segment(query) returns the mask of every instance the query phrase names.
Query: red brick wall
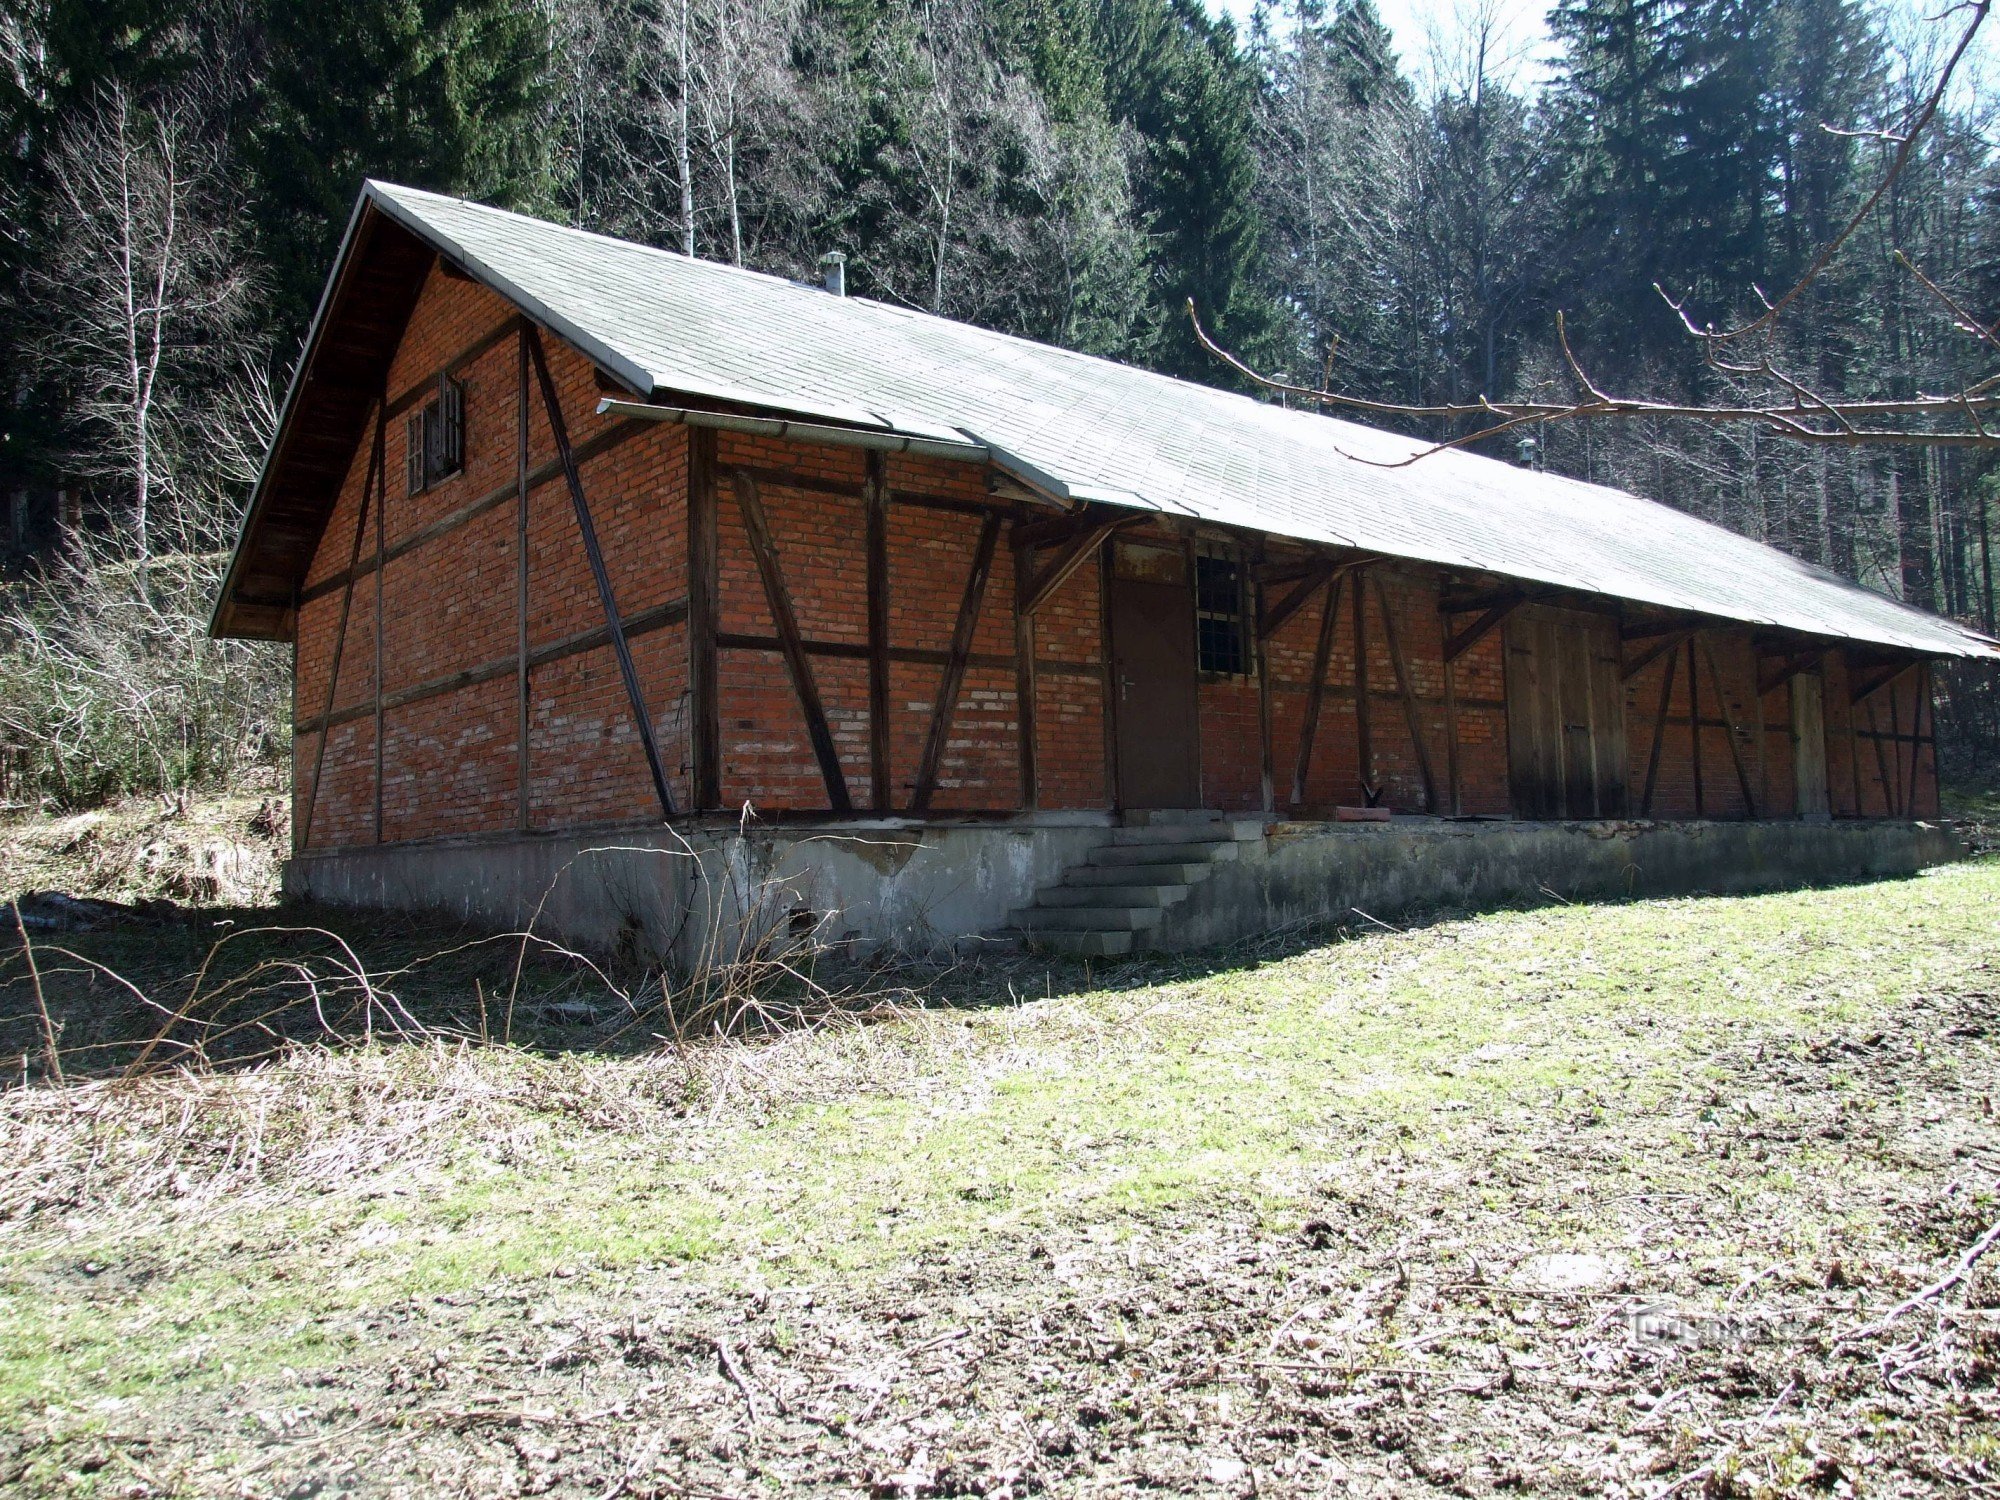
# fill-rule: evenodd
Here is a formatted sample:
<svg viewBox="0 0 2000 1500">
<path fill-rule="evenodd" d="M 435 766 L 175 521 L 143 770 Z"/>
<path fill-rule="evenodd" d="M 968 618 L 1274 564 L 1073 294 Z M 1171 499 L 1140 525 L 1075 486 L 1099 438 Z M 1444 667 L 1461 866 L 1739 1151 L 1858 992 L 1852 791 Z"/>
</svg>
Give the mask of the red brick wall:
<svg viewBox="0 0 2000 1500">
<path fill-rule="evenodd" d="M 406 492 L 402 417 L 387 423 L 384 531 L 391 548 L 481 498 L 500 496 L 484 513 L 390 560 L 381 573 L 383 690 L 390 698 L 500 664 L 497 673 L 383 709 L 381 837 L 387 841 L 511 830 L 522 821 L 515 681 L 517 340 L 507 336 L 455 372 L 466 388 L 466 469 L 414 497 Z M 1363 800 L 1356 711 L 1356 587 L 1366 612 L 1373 781 L 1395 810 L 1423 811 L 1426 783 L 1390 644 L 1392 622 L 1439 808 L 1500 815 L 1509 808 L 1503 634 L 1495 629 L 1451 666 L 1458 753 L 1450 751 L 1438 575 L 1420 567 L 1382 564 L 1343 582 L 1313 749 L 1299 799 L 1291 796 L 1325 596 L 1302 607 L 1264 646 L 1268 688 L 1254 675 L 1205 677 L 1197 689 L 1203 801 L 1215 808 L 1262 808 L 1262 719 L 1268 694 L 1276 813 L 1311 818 Z M 753 470 L 851 799 L 859 811 L 871 806 L 866 579 L 861 452 L 719 433 L 716 444 L 721 630 L 740 639 L 718 652 L 722 804 L 770 813 L 829 805 L 737 501 L 734 474 Z M 893 807 L 910 803 L 983 517 L 1005 511 L 972 465 L 889 456 L 890 782 Z M 376 575 L 302 604 L 296 642 L 295 825 L 317 850 L 375 839 Z M 606 646 L 557 656 L 532 670 L 528 706 L 528 827 L 562 830 L 651 820 L 658 809 L 615 657 Z M 1108 806 L 1101 571 L 1084 566 L 1044 603 L 1034 623 L 1036 756 L 1040 807 L 1081 810 Z M 620 611 L 628 618 L 686 599 L 688 433 L 665 425 L 640 428 L 580 466 Z M 1000 533 L 932 803 L 935 812 L 1008 810 L 1022 805 L 1014 625 L 1014 558 Z M 1716 630 L 1699 636 L 1701 811 L 1716 818 L 1747 810 L 1732 743 L 1761 812 L 1787 816 L 1794 804 L 1789 687 L 1757 697 L 1749 634 Z M 1836 652 L 1825 665 L 1829 787 L 1839 815 L 1904 810 L 1911 746 L 1884 740 L 1888 793 L 1865 716 L 1872 702 L 1880 729 L 1909 735 L 1918 681 L 1909 673 L 1849 712 L 1848 666 Z M 528 525 L 528 641 L 542 649 L 603 625 L 603 613 L 561 476 L 534 488 Z M 434 272 L 423 292 L 387 383 L 392 398 L 424 389 L 440 368 L 510 321 L 511 308 L 484 288 Z M 678 806 L 689 799 L 688 637 L 679 622 L 632 638 L 634 664 Z M 1662 743 L 1652 813 L 1681 818 L 1696 812 L 1685 652 L 1681 653 Z M 572 441 L 581 449 L 619 424 L 594 412 L 600 389 L 590 362 L 551 338 L 546 348 Z M 308 592 L 347 568 L 369 462 L 361 443 L 308 575 Z M 1643 794 L 1665 661 L 1626 684 L 1632 810 Z M 305 822 L 342 605 L 349 616 L 320 788 Z M 556 453 L 532 378 L 528 396 L 531 465 Z M 1915 813 L 1935 810 L 1934 768 L 1921 748 Z M 1261 556 L 1268 567 L 1306 556 L 1273 538 Z M 376 552 L 374 515 L 363 534 L 364 563 Z M 1262 590 L 1265 608 L 1291 590 L 1280 582 Z M 1163 520 L 1144 532 L 1184 536 Z"/>
</svg>

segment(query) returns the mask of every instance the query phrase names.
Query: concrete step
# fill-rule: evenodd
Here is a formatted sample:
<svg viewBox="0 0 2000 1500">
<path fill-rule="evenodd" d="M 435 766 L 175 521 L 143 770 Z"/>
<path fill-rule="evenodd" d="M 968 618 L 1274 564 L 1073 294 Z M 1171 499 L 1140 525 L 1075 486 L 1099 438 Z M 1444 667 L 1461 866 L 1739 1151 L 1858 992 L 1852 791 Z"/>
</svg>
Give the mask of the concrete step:
<svg viewBox="0 0 2000 1500">
<path fill-rule="evenodd" d="M 1206 821 L 1166 822 L 1116 828 L 1112 836 L 1113 845 L 1160 844 L 1210 844 L 1227 841 L 1248 841 L 1262 837 L 1265 827 L 1260 819 L 1216 819 Z"/>
<path fill-rule="evenodd" d="M 1029 940 L 1029 946 L 1037 950 L 1067 957 L 1080 959 L 1123 956 L 1132 953 L 1135 943 L 1135 934 L 1129 931 L 1094 931 L 1080 932 L 1048 931 L 1036 934 Z"/>
<path fill-rule="evenodd" d="M 1037 932 L 1053 930 L 1080 931 L 1135 931 L 1149 929 L 1158 925 L 1162 918 L 1162 909 L 1156 906 L 1096 905 L 1092 906 L 1032 907 L 1017 909 L 1012 915 L 1013 924 L 1024 931 Z"/>
<path fill-rule="evenodd" d="M 1179 881 L 1165 882 L 1107 883 L 1053 886 L 1044 889 L 1036 896 L 1036 905 L 1041 907 L 1114 906 L 1147 907 L 1165 907 L 1184 899 L 1188 894 L 1187 884 Z M 1122 872 L 1132 867 L 1112 867 Z"/>
<path fill-rule="evenodd" d="M 1100 866 L 1160 863 L 1191 863 L 1236 859 L 1240 850 L 1234 840 L 1217 840 L 1209 842 L 1183 842 L 1116 844 L 1097 847 L 1089 856 L 1090 863 Z"/>
<path fill-rule="evenodd" d="M 1205 857 L 1201 860 L 1154 863 L 1116 863 L 1104 865 L 1081 865 L 1073 867 L 1064 875 L 1064 887 L 1094 887 L 1142 885 L 1187 885 L 1206 879 L 1212 872 L 1212 866 Z"/>
</svg>

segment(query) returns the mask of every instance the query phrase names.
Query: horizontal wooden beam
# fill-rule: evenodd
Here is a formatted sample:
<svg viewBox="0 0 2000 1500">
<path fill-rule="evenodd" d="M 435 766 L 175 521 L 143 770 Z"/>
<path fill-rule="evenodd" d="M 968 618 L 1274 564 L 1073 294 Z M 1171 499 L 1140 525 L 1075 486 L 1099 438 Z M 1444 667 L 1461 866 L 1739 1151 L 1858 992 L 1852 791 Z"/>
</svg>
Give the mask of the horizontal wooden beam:
<svg viewBox="0 0 2000 1500">
<path fill-rule="evenodd" d="M 440 377 L 454 375 L 517 334 L 524 321 L 520 316 L 511 316 L 487 333 L 460 350 L 390 401 L 387 408 L 387 419 L 392 420 L 427 398 L 435 390 Z"/>
<path fill-rule="evenodd" d="M 808 655 L 838 659 L 866 661 L 870 652 L 866 643 L 805 638 L 800 644 Z M 717 643 L 718 649 L 764 653 L 781 652 L 783 644 L 774 636 L 733 632 L 719 633 Z M 1036 657 L 1037 672 L 1097 679 L 1103 670 L 1100 663 Z M 888 654 L 890 661 L 907 665 L 944 666 L 950 661 L 948 650 L 906 647 L 890 647 Z M 1013 654 L 975 653 L 967 655 L 967 668 L 980 670 L 1011 671 L 1018 660 Z"/>
<path fill-rule="evenodd" d="M 446 535 L 519 495 L 518 479 L 511 479 L 386 547 L 381 561 L 393 561 Z M 607 430 L 574 448 L 572 457 L 579 464 L 606 453 L 647 429 L 644 422 L 627 422 Z M 300 607 L 343 587 L 350 578 L 357 581 L 371 574 L 378 563 L 372 556 L 305 589 L 300 596 Z M 531 470 L 528 477 L 530 491 L 563 477 L 561 458 L 553 458 Z"/>
<path fill-rule="evenodd" d="M 511 653 L 471 668 L 433 678 L 383 696 L 383 709 L 395 709 L 488 682 L 518 670 L 518 656 Z M 531 669 L 610 645 L 609 626 L 601 625 L 531 649 L 528 659 Z M 685 620 L 688 600 L 682 597 L 634 614 L 623 621 L 627 640 Z M 373 701 L 299 722 L 293 730 L 296 738 L 373 714 Z"/>
</svg>

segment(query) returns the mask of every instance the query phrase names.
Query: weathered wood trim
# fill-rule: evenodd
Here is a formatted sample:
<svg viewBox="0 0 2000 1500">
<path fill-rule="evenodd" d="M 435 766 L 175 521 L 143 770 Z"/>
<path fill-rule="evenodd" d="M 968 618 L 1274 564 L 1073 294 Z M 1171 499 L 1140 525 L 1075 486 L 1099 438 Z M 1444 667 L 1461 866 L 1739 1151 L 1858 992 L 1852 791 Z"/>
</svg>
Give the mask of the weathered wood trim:
<svg viewBox="0 0 2000 1500">
<path fill-rule="evenodd" d="M 1354 573 L 1353 624 L 1355 659 L 1355 695 L 1358 774 L 1365 804 L 1374 806 L 1379 796 L 1379 784 L 1375 781 L 1372 727 L 1370 678 L 1366 621 L 1366 576 L 1359 569 Z"/>
<path fill-rule="evenodd" d="M 1116 677 L 1111 593 L 1113 574 L 1112 548 L 1100 547 L 1095 554 L 1099 578 L 1100 721 L 1103 744 L 1103 783 L 1107 807 L 1114 809 L 1123 805 L 1119 771 Z"/>
<path fill-rule="evenodd" d="M 1035 616 L 1020 607 L 1019 581 L 1032 565 L 1032 551 L 1023 545 L 1013 549 L 1014 574 L 1016 581 L 1014 623 L 1016 675 L 1015 679 L 1018 771 L 1022 808 L 1032 810 L 1039 806 L 1036 646 Z"/>
<path fill-rule="evenodd" d="M 518 495 L 519 485 L 517 475 L 415 532 L 388 545 L 383 560 L 394 561 L 476 519 Z M 573 457 L 579 465 L 620 446 L 627 440 L 653 428 L 653 424 L 635 420 L 608 429 L 574 448 Z M 372 559 L 363 564 L 359 559 L 347 570 L 329 576 L 303 590 L 298 598 L 303 606 L 364 577 L 376 566 Z M 561 458 L 553 458 L 536 467 L 528 476 L 531 491 L 563 476 Z"/>
<path fill-rule="evenodd" d="M 977 541 L 952 638 L 949 660 L 944 669 L 910 805 L 913 812 L 927 811 L 936 786 L 999 535 L 1002 516 L 996 512 L 985 519 Z"/>
<path fill-rule="evenodd" d="M 869 642 L 869 727 L 871 807 L 880 813 L 893 809 L 892 744 L 890 713 L 890 628 L 888 510 L 890 504 L 884 456 L 873 450 L 864 454 L 864 479 L 862 490 L 865 519 L 866 602 Z"/>
<path fill-rule="evenodd" d="M 809 656 L 867 662 L 871 650 L 866 643 L 804 637 L 800 643 Z M 782 655 L 783 644 L 776 636 L 741 632 L 720 632 L 716 640 L 720 650 Z M 1102 671 L 1101 663 L 1037 657 L 1035 665 L 1038 675 L 1073 676 L 1096 679 Z M 888 657 L 895 664 L 943 667 L 952 659 L 948 649 L 893 646 Z M 968 669 L 1013 672 L 1018 666 L 1018 658 L 1013 654 L 971 652 L 966 659 Z"/>
<path fill-rule="evenodd" d="M 1272 685 L 1266 640 L 1252 628 L 1251 635 L 1252 668 L 1256 672 L 1258 688 L 1260 800 L 1261 813 L 1268 819 L 1276 815 Z M 1261 569 L 1267 541 L 1260 537 L 1256 543 L 1258 562 L 1250 571 L 1250 603 L 1253 621 L 1262 618 L 1264 585 L 1257 575 Z"/>
<path fill-rule="evenodd" d="M 1825 648 L 1788 654 L 1779 659 L 1777 665 L 1759 674 L 1758 691 L 1760 696 L 1767 694 L 1797 676 L 1818 666 L 1829 652 Z"/>
<path fill-rule="evenodd" d="M 1895 792 L 1884 751 L 1875 701 L 1872 694 L 1866 701 L 1870 731 L 1874 732 L 1869 736 L 1873 741 L 1879 781 L 1882 791 L 1884 816 L 1896 816 Z"/>
<path fill-rule="evenodd" d="M 1054 559 L 1037 574 L 1017 576 L 1018 612 L 1032 616 L 1118 528 L 1130 523 L 1135 517 L 1100 517 L 1071 538 Z M 1032 543 L 1017 546 L 1017 556 L 1031 556 Z"/>
<path fill-rule="evenodd" d="M 1417 703 L 1411 687 L 1407 663 L 1401 645 L 1392 609 L 1378 573 L 1370 577 L 1382 619 L 1384 634 L 1424 788 L 1426 813 L 1436 813 L 1438 803 L 1434 773 Z"/>
<path fill-rule="evenodd" d="M 320 718 L 323 722 L 330 716 L 337 689 L 351 613 L 354 572 L 366 535 L 374 488 L 375 469 L 379 458 L 379 452 L 371 445 L 369 467 L 365 475 L 356 520 L 355 531 L 329 667 L 325 698 Z M 296 846 L 303 853 L 308 847 L 321 783 L 328 736 L 323 728 L 315 750 L 313 770 L 308 786 L 305 808 Z M 384 420 L 378 404 L 377 426 Z"/>
<path fill-rule="evenodd" d="M 690 800 L 696 812 L 720 808 L 721 769 L 718 652 L 719 610 L 719 559 L 716 436 L 714 429 L 692 428 L 688 431 L 686 489 L 688 498 L 687 555 Z"/>
<path fill-rule="evenodd" d="M 517 315 L 509 317 L 489 332 L 449 357 L 446 361 L 412 384 L 388 403 L 387 418 L 393 420 L 421 402 L 435 390 L 441 377 L 454 376 L 527 326 L 525 319 Z"/>
<path fill-rule="evenodd" d="M 1924 683 L 1925 669 L 1920 667 L 1914 675 L 1910 762 L 1907 790 L 1904 802 L 1904 815 L 1914 816 L 1921 760 L 1921 735 L 1925 702 Z"/>
<path fill-rule="evenodd" d="M 1694 631 L 1671 631 L 1632 660 L 1621 665 L 1621 682 L 1628 682 L 1659 660 L 1668 655 L 1693 638 Z"/>
<path fill-rule="evenodd" d="M 1679 658 L 1678 654 L 1668 655 L 1650 750 L 1641 806 L 1641 817 L 1651 816 L 1658 769 L 1660 764 Z"/>
<path fill-rule="evenodd" d="M 1726 692 L 1710 642 L 1704 638 L 1700 643 L 1703 658 L 1706 662 L 1724 725 L 1726 743 L 1729 749 L 1732 764 L 1745 804 L 1748 818 L 1755 820 L 1760 816 L 1758 799 L 1753 793 L 1738 741 L 1739 730 L 1730 712 Z"/>
<path fill-rule="evenodd" d="M 1325 695 L 1325 679 L 1329 669 L 1345 576 L 1334 572 L 1324 582 L 1325 593 L 1313 659 L 1313 674 L 1308 687 L 1288 805 L 1296 808 L 1303 804 L 1317 730 Z"/>
<path fill-rule="evenodd" d="M 610 638 L 663 817 L 674 817 L 676 809 L 637 672 L 627 641 L 610 577 L 603 558 L 556 391 L 537 329 L 530 327 L 528 337 L 531 358 L 542 395 L 545 412 L 570 495 L 584 548 L 594 577 Z"/>
<path fill-rule="evenodd" d="M 1448 658 L 1443 661 L 1441 670 L 1446 733 L 1447 813 L 1454 818 L 1462 816 L 1462 771 L 1460 761 L 1458 706 L 1455 679 L 1456 672 L 1455 661 Z M 1440 624 L 1448 629 L 1449 617 L 1440 608 Z"/>
<path fill-rule="evenodd" d="M 530 457 L 529 358 L 527 325 L 521 321 L 517 330 L 516 491 L 516 717 L 517 827 L 525 833 L 532 823 L 532 770 L 530 758 L 531 686 L 529 626 L 530 580 L 530 558 L 529 547 L 531 506 Z"/>
<path fill-rule="evenodd" d="M 1464 629 L 1448 636 L 1444 643 L 1442 655 L 1444 663 L 1448 665 L 1476 645 L 1527 601 L 1525 595 L 1518 595 L 1493 605 L 1471 624 Z"/>
<path fill-rule="evenodd" d="M 1880 668 L 1858 679 L 1850 678 L 1850 704 L 1857 704 L 1892 683 L 1910 669 L 1910 664 L 1906 662 Z"/>
<path fill-rule="evenodd" d="M 1696 818 L 1705 816 L 1704 788 L 1700 747 L 1701 725 L 1695 638 L 1691 635 L 1686 643 L 1685 650 L 1687 660 L 1691 765 Z"/>
<path fill-rule="evenodd" d="M 386 695 L 382 706 L 387 713 L 419 702 L 473 687 L 519 672 L 519 656 L 510 654 L 459 671 L 435 677 Z M 610 645 L 609 629 L 601 624 L 531 649 L 527 664 L 533 669 Z M 687 618 L 687 601 L 682 597 L 626 617 L 624 626 L 627 639 L 636 639 Z M 299 723 L 294 730 L 297 737 L 366 717 L 372 710 L 371 704 L 363 704 Z"/>
<path fill-rule="evenodd" d="M 996 515 L 1004 519 L 1014 514 L 1016 507 L 1012 502 L 996 499 L 992 501 L 981 501 L 914 490 L 896 489 L 890 491 L 891 503 L 914 508 L 950 512 L 981 519 Z"/>
<path fill-rule="evenodd" d="M 781 652 L 805 721 L 808 737 L 833 811 L 848 812 L 853 808 L 845 777 L 782 570 L 780 557 L 758 487 L 748 476 L 738 471 L 732 477 L 734 493 L 781 647 Z"/>
<path fill-rule="evenodd" d="M 1313 565 L 1308 572 L 1278 604 L 1266 611 L 1260 611 L 1256 624 L 1256 633 L 1259 641 L 1268 640 L 1321 590 L 1340 574 L 1338 565 L 1330 560 L 1321 560 Z"/>
<path fill-rule="evenodd" d="M 386 478 L 385 423 L 378 403 L 378 416 L 373 439 L 373 462 L 378 484 L 375 509 L 376 562 L 374 568 L 374 696 L 373 799 L 372 818 L 374 843 L 383 843 L 384 799 L 384 750 L 383 685 L 385 621 L 384 611 Z"/>
</svg>

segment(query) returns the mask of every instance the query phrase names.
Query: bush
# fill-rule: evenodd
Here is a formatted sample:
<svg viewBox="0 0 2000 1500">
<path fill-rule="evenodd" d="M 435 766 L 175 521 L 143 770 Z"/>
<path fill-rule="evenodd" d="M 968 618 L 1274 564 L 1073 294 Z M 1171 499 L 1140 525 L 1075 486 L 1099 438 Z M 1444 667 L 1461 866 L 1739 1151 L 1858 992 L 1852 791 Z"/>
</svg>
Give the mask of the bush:
<svg viewBox="0 0 2000 1500">
<path fill-rule="evenodd" d="M 143 564 L 122 560 L 90 543 L 72 540 L 64 556 L 8 591 L 0 611 L 0 789 L 10 804 L 65 810 L 92 806 L 123 795 L 223 786 L 255 767 L 281 760 L 289 743 L 288 660 L 282 647 L 210 639 L 206 620 L 226 559 L 219 554 L 165 556 Z"/>
</svg>

